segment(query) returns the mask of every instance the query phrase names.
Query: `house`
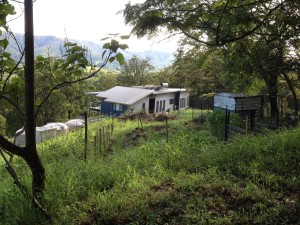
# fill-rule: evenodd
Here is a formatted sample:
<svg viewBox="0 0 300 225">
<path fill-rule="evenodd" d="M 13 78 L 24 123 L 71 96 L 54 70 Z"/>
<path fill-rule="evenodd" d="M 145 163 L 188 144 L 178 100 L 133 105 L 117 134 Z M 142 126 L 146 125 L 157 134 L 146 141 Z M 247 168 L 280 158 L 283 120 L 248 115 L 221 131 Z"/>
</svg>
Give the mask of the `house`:
<svg viewBox="0 0 300 225">
<path fill-rule="evenodd" d="M 119 116 L 123 113 L 128 112 L 138 112 L 155 113 L 157 114 L 178 109 L 183 109 L 189 107 L 189 96 L 186 89 L 176 88 L 169 88 L 167 83 L 157 86 L 152 85 L 131 87 L 117 86 L 103 92 L 99 92 L 95 95 L 101 100 L 100 106 L 100 110 L 102 114 Z"/>
</svg>

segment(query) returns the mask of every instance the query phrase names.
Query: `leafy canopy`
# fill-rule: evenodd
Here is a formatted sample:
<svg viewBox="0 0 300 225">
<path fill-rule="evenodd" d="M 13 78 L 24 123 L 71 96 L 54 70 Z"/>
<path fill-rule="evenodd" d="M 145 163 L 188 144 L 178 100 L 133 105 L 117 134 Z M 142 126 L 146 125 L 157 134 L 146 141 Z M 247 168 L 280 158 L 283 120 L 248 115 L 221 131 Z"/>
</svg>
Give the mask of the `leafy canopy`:
<svg viewBox="0 0 300 225">
<path fill-rule="evenodd" d="M 133 27 L 132 32 L 139 37 L 158 34 L 161 28 L 165 28 L 172 33 L 181 33 L 190 38 L 191 40 L 209 45 L 218 46 L 237 41 L 249 36 L 255 37 L 260 36 L 277 36 L 293 38 L 299 35 L 300 25 L 296 22 L 300 20 L 300 3 L 296 0 L 266 0 L 262 1 L 252 0 L 189 0 L 185 1 L 177 0 L 147 0 L 141 4 L 134 4 L 128 3 L 123 11 L 125 22 Z"/>
</svg>

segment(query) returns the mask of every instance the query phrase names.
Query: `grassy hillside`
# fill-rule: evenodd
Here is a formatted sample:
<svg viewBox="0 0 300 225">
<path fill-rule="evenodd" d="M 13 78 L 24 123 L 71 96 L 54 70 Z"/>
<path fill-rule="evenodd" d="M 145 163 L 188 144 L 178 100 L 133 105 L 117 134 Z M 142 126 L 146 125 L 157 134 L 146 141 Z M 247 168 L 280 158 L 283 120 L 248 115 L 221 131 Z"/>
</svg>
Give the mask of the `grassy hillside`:
<svg viewBox="0 0 300 225">
<path fill-rule="evenodd" d="M 95 151 L 94 140 L 96 133 L 102 126 L 112 123 L 111 119 L 104 119 L 89 126 L 89 145 L 87 163 L 82 162 L 84 145 L 82 130 L 39 145 L 39 150 L 47 170 L 47 185 L 45 193 L 45 206 L 53 219 L 52 223 L 47 223 L 37 215 L 12 182 L 4 168 L 0 167 L 0 224 L 145 224 L 299 224 L 300 206 L 300 128 L 278 132 L 271 132 L 263 136 L 255 136 L 239 137 L 228 143 L 222 142 L 211 136 L 209 123 L 196 124 L 189 115 L 184 115 L 168 121 L 168 139 L 164 121 L 143 121 L 142 128 L 137 120 L 127 121 L 114 121 L 115 126 L 112 143 L 106 151 Z M 23 162 L 16 158 L 13 165 L 24 182 L 29 186 L 30 174 Z"/>
</svg>

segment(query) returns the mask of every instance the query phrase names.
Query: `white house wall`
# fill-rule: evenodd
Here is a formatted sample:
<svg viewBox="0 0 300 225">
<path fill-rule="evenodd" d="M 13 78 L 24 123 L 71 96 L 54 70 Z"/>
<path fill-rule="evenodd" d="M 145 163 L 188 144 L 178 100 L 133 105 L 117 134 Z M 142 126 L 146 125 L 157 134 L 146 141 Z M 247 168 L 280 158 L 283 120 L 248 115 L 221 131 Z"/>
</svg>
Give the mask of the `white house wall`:
<svg viewBox="0 0 300 225">
<path fill-rule="evenodd" d="M 176 93 L 174 92 L 170 93 L 167 93 L 157 94 L 153 96 L 155 99 L 154 113 L 163 113 L 158 110 L 158 112 L 156 111 L 157 107 L 157 102 L 164 101 L 165 99 L 165 108 L 163 112 L 170 111 L 174 110 L 175 98 Z M 132 109 L 132 112 L 141 112 L 143 108 L 143 102 L 145 105 L 145 112 L 148 113 L 149 113 L 149 100 L 150 100 L 149 96 L 148 96 L 144 98 L 131 105 L 128 110 L 131 111 L 130 108 Z M 184 108 L 186 108 L 189 106 L 188 101 L 189 94 L 186 92 L 180 92 L 180 98 L 185 98 L 186 103 Z M 170 99 L 173 99 L 174 104 L 170 104 Z"/>
<path fill-rule="evenodd" d="M 157 109 L 157 102 L 159 102 L 165 100 L 166 102 L 165 108 L 164 112 L 171 111 L 175 109 L 175 101 L 176 92 L 171 92 L 173 93 L 167 93 L 159 94 L 155 95 L 155 105 L 154 112 L 156 113 L 162 113 L 159 111 L 157 112 L 156 107 Z M 179 108 L 179 109 L 183 109 L 188 107 L 189 105 L 189 98 L 188 100 L 189 94 L 186 92 L 180 92 L 179 100 L 180 99 L 182 98 L 186 99 L 184 100 L 185 102 L 184 107 Z M 172 104 L 170 104 L 170 99 L 171 99 L 175 100 L 173 101 L 174 103 Z M 177 105 L 176 107 L 178 107 Z"/>
<path fill-rule="evenodd" d="M 149 98 L 148 96 L 142 99 L 130 106 L 133 110 L 133 112 L 141 112 L 143 108 L 142 105 L 143 107 L 143 103 L 145 103 L 145 107 L 146 113 L 148 113 L 149 107 Z"/>
<path fill-rule="evenodd" d="M 181 107 L 180 109 L 188 108 L 189 106 L 189 94 L 186 92 L 180 92 L 180 99 L 183 98 L 185 98 L 185 107 Z"/>
</svg>

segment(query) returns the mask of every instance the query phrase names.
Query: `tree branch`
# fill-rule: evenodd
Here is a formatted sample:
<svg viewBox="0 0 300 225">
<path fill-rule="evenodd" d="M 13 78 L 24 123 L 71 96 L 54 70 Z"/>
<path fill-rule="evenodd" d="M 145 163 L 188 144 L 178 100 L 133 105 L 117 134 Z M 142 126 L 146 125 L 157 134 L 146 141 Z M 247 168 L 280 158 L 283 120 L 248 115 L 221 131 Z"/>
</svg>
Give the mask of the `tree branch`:
<svg viewBox="0 0 300 225">
<path fill-rule="evenodd" d="M 26 151 L 25 148 L 21 147 L 18 146 L 12 143 L 5 138 L 0 133 L 0 147 L 6 151 L 12 154 L 17 155 L 21 157 L 24 157 Z"/>
<path fill-rule="evenodd" d="M 0 99 L 3 99 L 9 103 L 20 113 L 21 113 L 22 117 L 23 116 L 26 114 L 22 111 L 21 110 L 18 105 L 13 102 L 12 100 L 7 97 L 3 95 L 1 97 L 0 95 Z"/>
<path fill-rule="evenodd" d="M 76 83 L 86 80 L 94 76 L 104 67 L 105 67 L 108 62 L 109 59 L 112 53 L 111 49 L 110 51 L 104 62 L 97 70 L 93 72 L 89 75 L 85 77 L 76 80 L 70 81 L 65 81 L 61 83 L 56 85 L 53 87 L 51 89 L 41 103 L 37 108 L 35 114 L 36 117 L 37 115 L 41 109 L 41 108 L 45 103 L 51 95 L 54 90 L 57 90 L 63 87 Z"/>
<path fill-rule="evenodd" d="M 230 1 L 231 0 L 227 0 L 225 4 L 223 9 L 222 10 L 221 14 L 219 18 L 218 23 L 216 34 L 216 44 L 218 47 L 219 41 L 219 35 L 221 28 L 220 29 L 221 25 L 221 22 L 226 9 Z"/>
<path fill-rule="evenodd" d="M 17 69 L 20 64 L 22 60 L 24 55 L 24 51 L 23 51 L 21 56 L 19 60 L 14 67 L 9 73 L 4 83 L 2 90 L 3 93 L 4 91 L 6 86 L 10 78 L 14 73 L 16 69 Z"/>
</svg>

